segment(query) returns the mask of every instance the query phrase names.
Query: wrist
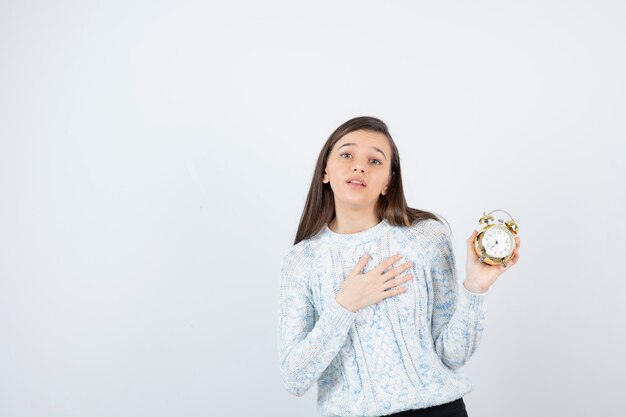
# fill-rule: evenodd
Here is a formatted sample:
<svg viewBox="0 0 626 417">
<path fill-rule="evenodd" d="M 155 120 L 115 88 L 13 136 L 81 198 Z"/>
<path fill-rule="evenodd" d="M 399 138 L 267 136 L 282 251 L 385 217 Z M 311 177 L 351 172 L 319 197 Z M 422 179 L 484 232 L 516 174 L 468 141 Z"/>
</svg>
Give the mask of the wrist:
<svg viewBox="0 0 626 417">
<path fill-rule="evenodd" d="M 471 279 L 466 279 L 463 284 L 465 288 L 469 291 L 473 293 L 482 294 L 484 294 L 488 292 L 488 288 L 484 288 L 475 281 Z"/>
<path fill-rule="evenodd" d="M 341 294 L 339 294 L 335 297 L 335 301 L 342 307 L 354 313 L 355 313 L 357 309 L 353 308 L 350 304 L 346 303 L 341 296 Z"/>
</svg>

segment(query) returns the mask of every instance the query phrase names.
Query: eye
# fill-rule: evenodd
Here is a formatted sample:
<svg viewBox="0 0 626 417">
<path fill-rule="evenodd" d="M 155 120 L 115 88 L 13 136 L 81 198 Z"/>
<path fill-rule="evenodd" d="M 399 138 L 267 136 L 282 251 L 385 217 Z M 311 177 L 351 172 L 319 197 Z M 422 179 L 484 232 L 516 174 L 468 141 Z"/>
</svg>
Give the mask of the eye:
<svg viewBox="0 0 626 417">
<path fill-rule="evenodd" d="M 379 161 L 381 160 L 376 159 L 372 159 L 369 161 L 374 161 L 378 162 L 374 165 L 380 165 L 383 164 Z M 352 156 L 351 155 L 350 153 L 343 153 L 339 155 L 341 156 L 339 157 L 343 157 L 343 155 L 348 155 Z"/>
</svg>

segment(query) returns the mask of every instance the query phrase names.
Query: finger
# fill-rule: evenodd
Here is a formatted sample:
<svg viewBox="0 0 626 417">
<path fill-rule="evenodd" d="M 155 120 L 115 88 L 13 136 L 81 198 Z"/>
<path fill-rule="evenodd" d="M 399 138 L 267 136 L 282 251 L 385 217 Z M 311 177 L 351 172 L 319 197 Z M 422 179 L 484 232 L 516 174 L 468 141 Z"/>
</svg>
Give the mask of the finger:
<svg viewBox="0 0 626 417">
<path fill-rule="evenodd" d="M 370 254 L 364 254 L 359 260 L 351 272 L 350 271 L 350 276 L 361 274 L 362 271 L 370 260 L 369 255 Z"/>
<path fill-rule="evenodd" d="M 385 290 L 381 293 L 383 294 L 383 299 L 389 297 L 400 294 L 408 290 L 408 287 L 404 286 L 397 286 L 399 287 L 392 288 Z"/>
<path fill-rule="evenodd" d="M 511 265 L 512 265 L 516 264 L 520 257 L 519 251 L 520 250 L 516 249 L 512 258 L 512 262 Z"/>
<path fill-rule="evenodd" d="M 396 255 L 388 258 L 379 264 L 375 269 L 377 273 L 382 274 L 385 270 L 403 257 L 400 253 Z"/>
<path fill-rule="evenodd" d="M 511 257 L 507 262 L 507 266 L 505 268 L 502 264 L 501 266 L 503 267 L 503 272 L 509 269 L 516 264 L 519 257 L 519 253 L 517 249 L 515 249 L 512 256 Z"/>
<path fill-rule="evenodd" d="M 413 274 L 408 274 L 404 276 L 398 276 L 392 279 L 390 279 L 383 284 L 383 289 L 384 287 L 385 291 L 389 289 L 400 285 L 411 280 L 413 278 Z"/>
<path fill-rule="evenodd" d="M 468 244 L 473 244 L 476 238 L 478 232 L 475 229 L 470 236 L 469 236 L 467 240 Z"/>
<path fill-rule="evenodd" d="M 410 268 L 415 264 L 411 261 L 408 261 L 383 273 L 381 276 L 382 281 L 384 282 L 396 276 Z"/>
</svg>

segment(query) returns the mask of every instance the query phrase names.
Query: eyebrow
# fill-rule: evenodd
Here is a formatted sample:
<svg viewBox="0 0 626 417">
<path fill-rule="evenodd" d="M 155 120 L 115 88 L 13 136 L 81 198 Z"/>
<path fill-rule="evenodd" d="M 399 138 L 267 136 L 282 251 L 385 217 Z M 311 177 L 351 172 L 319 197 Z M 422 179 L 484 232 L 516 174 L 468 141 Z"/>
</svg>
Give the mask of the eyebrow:
<svg viewBox="0 0 626 417">
<path fill-rule="evenodd" d="M 385 159 L 385 160 L 387 159 L 385 153 L 379 148 L 372 146 L 370 146 L 370 148 L 376 150 L 376 151 L 381 153 Z M 338 149 L 338 150 L 346 146 L 359 146 L 355 143 L 343 143 Z"/>
</svg>

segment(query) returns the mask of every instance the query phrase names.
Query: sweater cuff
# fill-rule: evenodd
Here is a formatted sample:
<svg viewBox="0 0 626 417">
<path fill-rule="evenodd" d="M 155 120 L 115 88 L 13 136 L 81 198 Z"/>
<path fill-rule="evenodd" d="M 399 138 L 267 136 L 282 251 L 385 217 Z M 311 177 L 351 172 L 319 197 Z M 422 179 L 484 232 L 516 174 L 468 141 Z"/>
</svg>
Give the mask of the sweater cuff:
<svg viewBox="0 0 626 417">
<path fill-rule="evenodd" d="M 347 333 L 348 330 L 352 325 L 356 318 L 357 313 L 349 310 L 345 308 L 338 303 L 334 297 L 330 297 L 330 300 L 328 304 L 327 309 L 329 319 L 328 321 L 331 326 L 338 329 L 343 330 Z"/>
<path fill-rule="evenodd" d="M 475 293 L 470 291 L 463 285 L 461 285 L 462 289 L 460 300 L 460 307 L 465 310 L 472 311 L 477 311 L 484 310 L 486 306 L 486 300 L 488 292 L 484 293 Z"/>
</svg>

